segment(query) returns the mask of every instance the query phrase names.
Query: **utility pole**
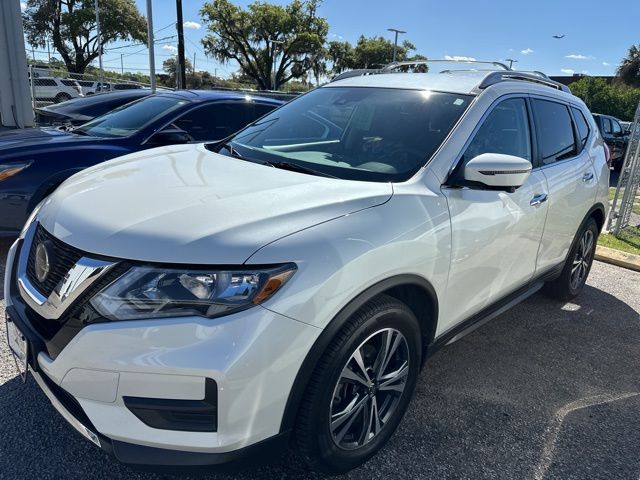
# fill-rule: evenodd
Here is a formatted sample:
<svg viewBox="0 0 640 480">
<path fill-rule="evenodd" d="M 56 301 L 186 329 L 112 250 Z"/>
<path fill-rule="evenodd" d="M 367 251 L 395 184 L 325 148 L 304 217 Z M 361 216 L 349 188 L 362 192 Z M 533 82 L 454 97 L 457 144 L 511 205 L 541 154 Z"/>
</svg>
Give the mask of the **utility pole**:
<svg viewBox="0 0 640 480">
<path fill-rule="evenodd" d="M 392 63 L 396 62 L 397 51 L 398 37 L 399 34 L 404 34 L 408 32 L 392 28 L 388 28 L 387 30 L 393 32 L 395 32 L 395 38 L 394 43 L 393 54 Z"/>
<path fill-rule="evenodd" d="M 180 81 L 178 82 L 181 88 L 185 88 L 186 84 L 185 54 L 184 49 L 183 19 L 182 8 L 182 0 L 176 0 L 177 20 L 178 48 L 178 68 L 177 77 L 179 74 Z"/>
<path fill-rule="evenodd" d="M 276 90 L 276 60 L 277 60 L 275 48 L 275 44 L 279 44 L 281 45 L 285 43 L 283 40 L 269 39 L 269 43 L 270 41 L 272 45 L 271 57 L 272 55 L 272 61 L 271 84 L 271 90 Z"/>
<path fill-rule="evenodd" d="M 193 70 L 193 83 L 192 88 L 196 89 L 195 88 L 196 84 L 196 52 L 194 52 L 192 68 Z"/>
<path fill-rule="evenodd" d="M 123 60 L 123 54 L 120 54 L 121 66 L 121 74 L 124 75 Z"/>
<path fill-rule="evenodd" d="M 147 10 L 148 36 L 149 63 L 150 75 L 150 85 L 152 93 L 155 93 L 156 89 L 155 67 L 154 46 L 153 23 L 152 0 L 146 0 Z"/>
<path fill-rule="evenodd" d="M 48 60 L 49 64 L 51 62 L 50 45 L 48 40 L 48 38 L 46 42 L 47 46 Z"/>
<path fill-rule="evenodd" d="M 516 59 L 508 58 L 504 60 L 509 62 L 509 69 L 512 69 L 513 63 L 517 63 L 519 61 Z"/>
<path fill-rule="evenodd" d="M 99 67 L 99 82 L 102 87 L 103 72 L 102 49 L 100 27 L 99 7 L 98 0 L 95 0 L 96 29 L 97 30 L 96 39 L 98 47 Z"/>
</svg>

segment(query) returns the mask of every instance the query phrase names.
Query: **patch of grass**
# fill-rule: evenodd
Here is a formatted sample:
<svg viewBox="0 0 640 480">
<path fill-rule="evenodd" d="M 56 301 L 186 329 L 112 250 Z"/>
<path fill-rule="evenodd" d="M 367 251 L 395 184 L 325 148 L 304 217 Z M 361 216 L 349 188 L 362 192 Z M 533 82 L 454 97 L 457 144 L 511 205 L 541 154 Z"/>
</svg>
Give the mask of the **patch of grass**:
<svg viewBox="0 0 640 480">
<path fill-rule="evenodd" d="M 608 197 L 609 201 L 613 201 L 614 197 L 615 197 L 616 187 L 610 187 L 608 191 Z"/>
<path fill-rule="evenodd" d="M 598 245 L 614 249 L 633 254 L 640 255 L 640 227 L 631 227 L 631 226 L 624 229 L 619 236 L 616 237 L 612 234 L 604 234 L 599 237 L 598 241 Z"/>
</svg>

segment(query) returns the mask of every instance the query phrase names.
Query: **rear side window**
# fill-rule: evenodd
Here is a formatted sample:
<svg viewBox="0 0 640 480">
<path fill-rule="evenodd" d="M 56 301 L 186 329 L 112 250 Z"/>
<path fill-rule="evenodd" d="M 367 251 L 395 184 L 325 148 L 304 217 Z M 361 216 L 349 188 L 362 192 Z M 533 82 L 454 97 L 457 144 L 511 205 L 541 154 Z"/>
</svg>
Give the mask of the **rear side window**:
<svg viewBox="0 0 640 480">
<path fill-rule="evenodd" d="M 61 82 L 66 86 L 72 86 L 72 87 L 76 85 L 76 82 L 73 80 L 62 80 Z"/>
<path fill-rule="evenodd" d="M 572 109 L 577 128 L 580 141 L 583 148 L 586 144 L 590 131 L 589 126 L 581 110 L 572 106 Z"/>
<path fill-rule="evenodd" d="M 537 136 L 542 158 L 544 164 L 548 164 L 570 158 L 577 155 L 577 150 L 574 135 L 572 120 L 567 106 L 556 102 L 536 99 L 532 99 L 533 108 L 536 121 Z"/>
<path fill-rule="evenodd" d="M 215 103 L 199 107 L 185 114 L 174 122 L 175 125 L 188 133 L 195 141 L 209 141 L 222 139 L 241 129 L 251 118 L 249 118 L 253 109 L 251 103 L 239 102 L 233 102 L 229 103 Z"/>
<path fill-rule="evenodd" d="M 36 78 L 35 83 L 35 85 L 40 86 L 57 86 L 56 82 L 52 79 L 48 79 Z"/>
<path fill-rule="evenodd" d="M 473 158 L 484 153 L 495 153 L 517 156 L 532 161 L 529 121 L 526 106 L 524 99 L 514 98 L 503 101 L 492 110 L 465 151 L 463 159 L 464 164 Z"/>
</svg>

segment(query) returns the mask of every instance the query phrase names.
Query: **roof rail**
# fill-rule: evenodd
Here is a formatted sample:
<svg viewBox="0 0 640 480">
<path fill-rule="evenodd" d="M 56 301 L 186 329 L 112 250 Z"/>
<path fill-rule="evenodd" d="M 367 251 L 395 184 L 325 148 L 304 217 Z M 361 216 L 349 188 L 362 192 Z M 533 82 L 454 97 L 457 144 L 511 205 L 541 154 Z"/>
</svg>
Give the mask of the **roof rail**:
<svg viewBox="0 0 640 480">
<path fill-rule="evenodd" d="M 506 71 L 512 71 L 506 64 L 500 62 L 494 61 L 464 60 L 432 59 L 428 59 L 426 60 L 422 60 L 406 61 L 391 63 L 385 66 L 380 70 L 384 73 L 387 73 L 404 66 L 427 65 L 433 63 L 450 63 L 469 64 L 488 65 L 499 68 Z"/>
<path fill-rule="evenodd" d="M 382 73 L 382 69 L 356 69 L 341 73 L 332 78 L 331 82 L 348 78 L 367 75 Z"/>
<path fill-rule="evenodd" d="M 526 81 L 543 85 L 568 93 L 572 93 L 567 86 L 549 79 L 545 74 L 544 77 L 540 75 L 541 72 L 530 73 L 513 71 L 505 72 L 500 72 L 496 71 L 488 74 L 477 87 L 477 89 L 481 90 L 498 83 L 505 81 L 515 80 L 518 81 Z"/>
</svg>

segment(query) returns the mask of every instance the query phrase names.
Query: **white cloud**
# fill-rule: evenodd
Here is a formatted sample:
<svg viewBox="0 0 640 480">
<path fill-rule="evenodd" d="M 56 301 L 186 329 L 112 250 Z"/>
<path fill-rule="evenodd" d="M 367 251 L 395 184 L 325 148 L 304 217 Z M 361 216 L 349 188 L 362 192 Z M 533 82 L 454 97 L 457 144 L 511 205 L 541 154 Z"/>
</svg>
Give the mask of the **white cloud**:
<svg viewBox="0 0 640 480">
<path fill-rule="evenodd" d="M 611 65 L 607 62 L 602 62 L 602 65 L 605 66 L 609 66 Z"/>
<path fill-rule="evenodd" d="M 161 49 L 166 50 L 172 53 L 177 53 L 178 50 L 176 46 L 170 45 L 163 45 Z"/>
<path fill-rule="evenodd" d="M 477 59 L 476 58 L 468 56 L 455 56 L 445 55 L 445 60 L 456 61 L 474 61 Z"/>
<path fill-rule="evenodd" d="M 593 59 L 596 58 L 590 55 L 588 56 L 580 54 L 571 54 L 569 55 L 568 55 L 564 58 L 579 60 L 586 60 Z"/>
<path fill-rule="evenodd" d="M 201 24 L 194 21 L 185 21 L 183 24 L 184 28 L 190 29 L 197 30 L 201 28 Z"/>
<path fill-rule="evenodd" d="M 23 12 L 27 7 L 27 6 L 26 2 L 20 2 L 20 7 Z"/>
<path fill-rule="evenodd" d="M 528 55 L 529 54 L 534 53 L 534 50 L 530 48 L 527 48 L 520 51 L 520 53 L 524 55 Z"/>
<path fill-rule="evenodd" d="M 576 72 L 574 70 L 566 68 L 562 68 L 564 69 L 559 70 L 563 73 L 567 75 L 572 75 Z"/>
</svg>

